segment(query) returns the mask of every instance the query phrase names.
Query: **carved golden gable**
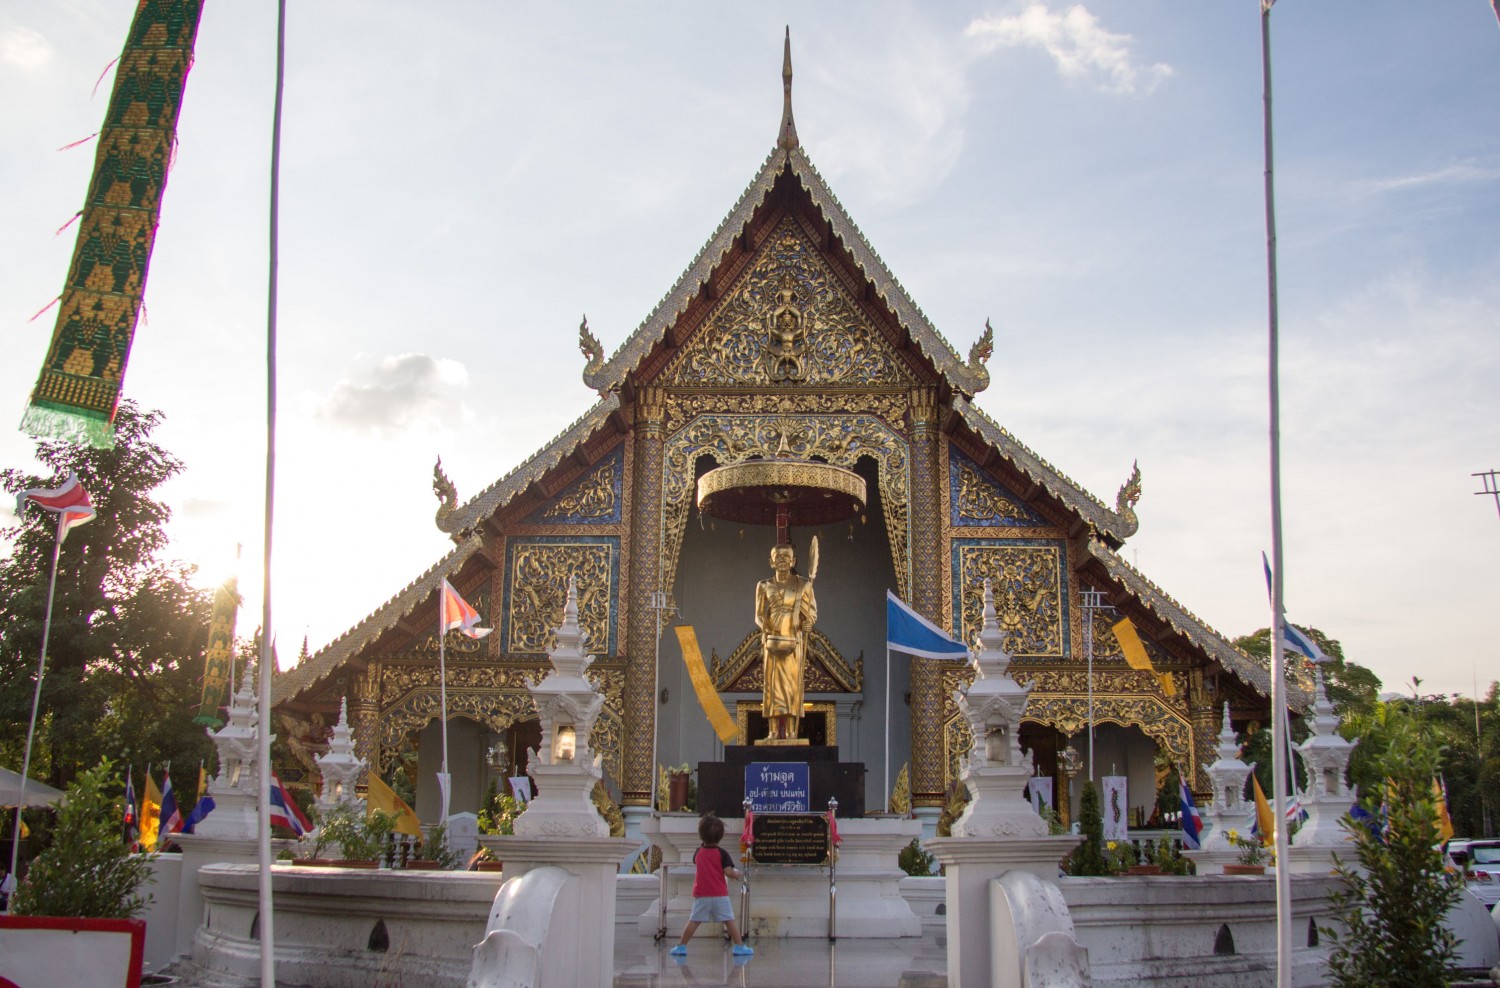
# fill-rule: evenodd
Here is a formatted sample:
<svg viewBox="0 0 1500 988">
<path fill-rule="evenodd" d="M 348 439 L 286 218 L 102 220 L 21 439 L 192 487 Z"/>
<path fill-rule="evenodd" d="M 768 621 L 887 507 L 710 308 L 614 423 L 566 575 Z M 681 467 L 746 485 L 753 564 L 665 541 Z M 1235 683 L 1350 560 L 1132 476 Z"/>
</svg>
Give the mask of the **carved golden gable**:
<svg viewBox="0 0 1500 988">
<path fill-rule="evenodd" d="M 754 263 L 705 320 L 693 339 L 670 363 L 660 381 L 671 387 L 737 386 L 788 387 L 852 386 L 913 387 L 919 381 L 873 325 L 819 256 L 818 251 L 793 218 L 786 217 L 766 241 Z"/>
</svg>

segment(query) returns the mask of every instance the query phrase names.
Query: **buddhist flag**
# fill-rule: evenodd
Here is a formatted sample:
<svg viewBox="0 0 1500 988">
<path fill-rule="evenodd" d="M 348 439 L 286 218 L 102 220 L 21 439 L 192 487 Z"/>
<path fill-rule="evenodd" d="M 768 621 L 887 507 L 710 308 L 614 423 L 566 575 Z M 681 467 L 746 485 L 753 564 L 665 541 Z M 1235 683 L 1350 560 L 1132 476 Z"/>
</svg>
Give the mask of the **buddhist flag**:
<svg viewBox="0 0 1500 988">
<path fill-rule="evenodd" d="M 1433 794 L 1437 819 L 1437 825 L 1441 841 L 1448 841 L 1453 837 L 1455 832 L 1447 806 L 1445 789 L 1438 779 L 1433 779 Z"/>
<path fill-rule="evenodd" d="M 211 614 L 202 696 L 199 711 L 192 722 L 217 729 L 223 722 L 218 714 L 220 708 L 226 705 L 232 685 L 230 681 L 237 613 L 240 601 L 237 589 L 237 578 L 232 577 L 216 590 Z"/>
<path fill-rule="evenodd" d="M 1176 690 L 1170 675 L 1159 673 L 1155 668 L 1131 619 L 1125 618 L 1113 625 L 1113 630 L 1127 663 L 1131 668 L 1152 673 L 1159 681 L 1163 694 L 1168 697 L 1176 696 Z"/>
<path fill-rule="evenodd" d="M 1270 844 L 1274 840 L 1275 826 L 1275 817 L 1256 776 L 1252 774 L 1255 814 L 1255 822 L 1251 829 L 1261 840 L 1262 844 Z"/>
<path fill-rule="evenodd" d="M 683 625 L 675 628 L 687 669 L 701 707 L 722 743 L 729 744 L 738 737 L 739 729 L 735 721 L 731 718 L 720 697 L 705 666 L 694 630 L 691 626 Z"/>
<path fill-rule="evenodd" d="M 445 578 L 441 585 L 440 605 L 442 610 L 440 621 L 440 633 L 445 634 L 450 630 L 455 630 L 469 638 L 479 639 L 489 634 L 493 629 L 476 627 L 481 619 L 477 611 L 465 601 Z"/>
<path fill-rule="evenodd" d="M 202 7 L 202 0 L 157 0 L 139 3 L 118 64 L 111 97 L 98 138 L 94 165 L 53 334 L 21 428 L 30 435 L 108 448 L 114 446 L 114 420 L 139 315 L 170 162 L 177 144 L 176 131 Z"/>
<path fill-rule="evenodd" d="M 367 810 L 372 812 L 377 810 L 396 814 L 395 832 L 406 834 L 420 838 L 422 834 L 418 817 L 409 805 L 373 772 L 368 775 Z"/>
<path fill-rule="evenodd" d="M 140 845 L 147 852 L 154 851 L 158 842 L 162 795 L 152 778 L 148 766 L 139 815 L 140 827 Z"/>
<path fill-rule="evenodd" d="M 17 498 L 16 514 L 21 515 L 26 504 L 30 503 L 60 516 L 59 539 L 65 539 L 71 529 L 94 518 L 96 513 L 88 493 L 83 487 L 75 473 L 71 473 L 61 486 L 52 489 L 40 488 L 21 491 Z"/>
</svg>

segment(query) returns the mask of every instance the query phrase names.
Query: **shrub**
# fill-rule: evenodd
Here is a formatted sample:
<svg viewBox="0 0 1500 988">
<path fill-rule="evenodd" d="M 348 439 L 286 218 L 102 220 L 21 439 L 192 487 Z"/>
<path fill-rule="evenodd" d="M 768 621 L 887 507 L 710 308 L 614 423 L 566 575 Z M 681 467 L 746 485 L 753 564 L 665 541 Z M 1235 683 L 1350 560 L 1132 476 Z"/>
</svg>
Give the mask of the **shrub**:
<svg viewBox="0 0 1500 988">
<path fill-rule="evenodd" d="M 1357 986 L 1439 986 L 1447 984 L 1455 966 L 1456 946 L 1454 935 L 1444 926 L 1444 916 L 1461 895 L 1462 879 L 1444 871 L 1433 784 L 1442 750 L 1413 719 L 1394 726 L 1390 744 L 1379 758 L 1378 771 L 1385 780 L 1383 791 L 1367 794 L 1361 806 L 1377 820 L 1385 813 L 1384 826 L 1374 829 L 1346 817 L 1343 825 L 1350 832 L 1359 867 L 1336 858 L 1336 870 L 1343 888 L 1330 896 L 1336 917 L 1344 929 L 1325 928 L 1320 931 L 1334 944 L 1328 961 L 1331 983 L 1342 988 Z"/>
<path fill-rule="evenodd" d="M 935 858 L 922 845 L 919 838 L 913 838 L 911 842 L 900 851 L 898 859 L 899 866 L 907 875 L 918 876 L 931 876 L 934 872 Z"/>
<path fill-rule="evenodd" d="M 1106 876 L 1114 873 L 1104 855 L 1102 809 L 1098 791 L 1091 781 L 1086 781 L 1081 789 L 1079 821 L 1083 841 L 1067 858 L 1067 873 L 1074 876 Z"/>
<path fill-rule="evenodd" d="M 107 783 L 112 789 L 120 782 L 111 772 L 111 763 L 106 759 L 94 768 L 78 774 L 59 810 L 51 845 L 33 863 L 25 880 L 19 884 L 12 899 L 12 912 L 17 915 L 48 916 L 80 918 L 130 918 L 141 912 L 152 899 L 138 890 L 153 879 L 148 855 L 131 855 L 119 834 L 121 813 L 116 800 L 103 794 Z"/>
</svg>

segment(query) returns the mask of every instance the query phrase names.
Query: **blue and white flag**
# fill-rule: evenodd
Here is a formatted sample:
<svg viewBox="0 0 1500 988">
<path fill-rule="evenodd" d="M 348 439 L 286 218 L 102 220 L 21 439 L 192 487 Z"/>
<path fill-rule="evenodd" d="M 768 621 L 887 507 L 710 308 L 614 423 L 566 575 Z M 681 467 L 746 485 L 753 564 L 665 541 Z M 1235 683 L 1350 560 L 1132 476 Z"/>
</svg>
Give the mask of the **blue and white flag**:
<svg viewBox="0 0 1500 988">
<path fill-rule="evenodd" d="M 888 589 L 887 596 L 887 649 L 926 658 L 945 660 L 968 660 L 969 649 L 915 611 Z"/>
<path fill-rule="evenodd" d="M 189 834 L 193 834 L 197 825 L 212 812 L 215 807 L 215 802 L 212 796 L 205 793 L 198 801 L 183 823 L 182 832 Z"/>
<path fill-rule="evenodd" d="M 1283 619 L 1283 637 L 1287 648 L 1302 655 L 1311 663 L 1318 664 L 1329 662 L 1329 658 L 1317 645 L 1306 632 L 1299 629 Z"/>
<path fill-rule="evenodd" d="M 1184 847 L 1190 850 L 1201 850 L 1202 821 L 1200 812 L 1195 803 L 1193 797 L 1184 780 L 1179 777 L 1179 791 L 1182 838 Z"/>
</svg>

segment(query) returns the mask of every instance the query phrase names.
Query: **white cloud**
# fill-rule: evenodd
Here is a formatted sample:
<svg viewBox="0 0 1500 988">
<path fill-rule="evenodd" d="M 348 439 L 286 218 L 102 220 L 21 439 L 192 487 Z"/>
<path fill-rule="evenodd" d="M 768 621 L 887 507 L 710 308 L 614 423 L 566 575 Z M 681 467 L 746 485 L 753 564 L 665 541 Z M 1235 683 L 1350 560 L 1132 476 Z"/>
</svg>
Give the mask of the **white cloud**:
<svg viewBox="0 0 1500 988">
<path fill-rule="evenodd" d="M 834 182 L 860 199 L 899 204 L 915 201 L 943 182 L 958 161 L 966 142 L 963 121 L 970 99 L 964 55 L 951 38 L 921 23 L 904 23 L 895 40 L 871 38 L 867 43 L 815 54 L 806 59 L 820 98 L 815 100 L 799 90 L 798 129 L 820 169 Z M 821 100 L 823 90 L 838 94 L 835 99 Z"/>
<path fill-rule="evenodd" d="M 18 26 L 0 30 L 0 64 L 11 66 L 25 72 L 35 71 L 43 68 L 51 61 L 53 49 L 44 36 L 28 28 Z"/>
<path fill-rule="evenodd" d="M 1133 36 L 1105 30 L 1096 17 L 1079 3 L 1058 14 L 1043 3 L 1030 3 L 1018 15 L 975 18 L 964 31 L 986 54 L 998 48 L 1030 47 L 1043 49 L 1056 63 L 1059 71 L 1065 78 L 1086 82 L 1103 91 L 1127 95 L 1146 94 L 1173 74 L 1172 67 L 1162 63 L 1147 64 L 1132 53 Z"/>
<path fill-rule="evenodd" d="M 358 367 L 352 375 L 339 381 L 325 400 L 316 409 L 316 418 L 358 432 L 377 433 L 386 437 L 416 427 L 453 426 L 466 415 L 464 406 L 454 393 L 468 387 L 468 372 L 462 364 L 421 354 L 402 354 L 383 358 L 378 364 Z"/>
<path fill-rule="evenodd" d="M 1409 189 L 1465 183 L 1491 182 L 1500 176 L 1500 171 L 1465 162 L 1419 173 L 1376 179 L 1369 179 L 1353 183 L 1350 188 L 1357 194 L 1370 195 Z"/>
</svg>

